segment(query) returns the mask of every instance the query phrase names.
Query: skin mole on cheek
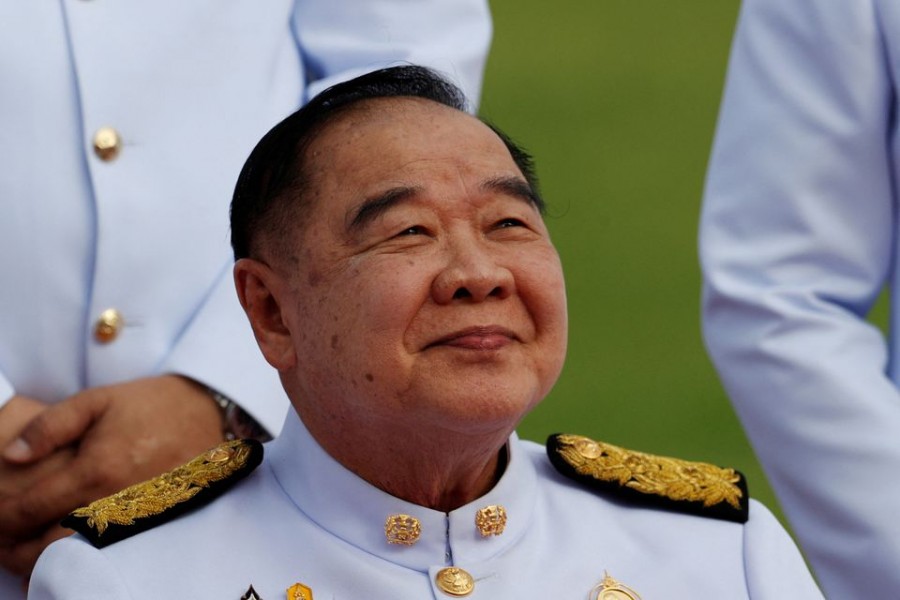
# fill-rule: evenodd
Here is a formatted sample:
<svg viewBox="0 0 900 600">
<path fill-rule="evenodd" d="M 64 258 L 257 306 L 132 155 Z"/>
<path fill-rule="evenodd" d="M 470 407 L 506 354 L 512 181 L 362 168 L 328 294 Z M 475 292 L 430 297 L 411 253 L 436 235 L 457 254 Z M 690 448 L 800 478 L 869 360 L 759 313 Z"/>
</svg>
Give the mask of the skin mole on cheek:
<svg viewBox="0 0 900 600">
<path fill-rule="evenodd" d="M 370 382 L 373 382 L 374 380 L 374 376 L 370 373 L 366 373 L 365 376 L 366 380 Z"/>
</svg>

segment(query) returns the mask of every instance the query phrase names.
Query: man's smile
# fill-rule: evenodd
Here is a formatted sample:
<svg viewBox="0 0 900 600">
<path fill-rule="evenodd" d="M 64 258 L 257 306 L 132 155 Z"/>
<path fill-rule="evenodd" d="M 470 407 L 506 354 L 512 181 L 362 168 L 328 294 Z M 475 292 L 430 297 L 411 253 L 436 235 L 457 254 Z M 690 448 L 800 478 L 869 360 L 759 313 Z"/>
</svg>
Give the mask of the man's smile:
<svg viewBox="0 0 900 600">
<path fill-rule="evenodd" d="M 442 337 L 426 346 L 426 349 L 437 347 L 450 347 L 473 350 L 496 350 L 518 340 L 518 336 L 507 328 L 497 325 L 487 325 L 483 326 L 474 326 L 462 329 Z"/>
</svg>

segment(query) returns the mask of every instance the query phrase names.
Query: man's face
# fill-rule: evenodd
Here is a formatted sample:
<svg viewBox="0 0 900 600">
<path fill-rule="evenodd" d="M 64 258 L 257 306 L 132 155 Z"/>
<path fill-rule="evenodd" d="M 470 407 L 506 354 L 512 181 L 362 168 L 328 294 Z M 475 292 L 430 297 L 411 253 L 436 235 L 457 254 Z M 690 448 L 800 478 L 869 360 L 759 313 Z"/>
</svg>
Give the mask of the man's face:
<svg viewBox="0 0 900 600">
<path fill-rule="evenodd" d="M 308 149 L 309 217 L 294 243 L 294 260 L 283 260 L 277 270 L 289 281 L 287 301 L 282 300 L 282 316 L 291 334 L 297 364 L 282 378 L 305 419 L 310 415 L 334 424 L 363 419 L 372 424 L 401 419 L 423 432 L 434 426 L 469 433 L 510 428 L 551 389 L 563 365 L 567 333 L 564 281 L 559 259 L 537 208 L 528 200 L 525 180 L 500 139 L 475 117 L 417 98 L 372 101 L 328 125 Z"/>
</svg>

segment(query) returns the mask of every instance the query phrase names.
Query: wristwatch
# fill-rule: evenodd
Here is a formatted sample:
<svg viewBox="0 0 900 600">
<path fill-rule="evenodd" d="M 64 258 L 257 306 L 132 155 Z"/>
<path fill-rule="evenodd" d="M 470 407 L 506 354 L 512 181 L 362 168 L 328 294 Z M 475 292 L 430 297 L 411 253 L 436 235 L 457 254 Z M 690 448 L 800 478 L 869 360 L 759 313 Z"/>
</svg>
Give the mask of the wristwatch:
<svg viewBox="0 0 900 600">
<path fill-rule="evenodd" d="M 231 399 L 212 388 L 207 387 L 208 392 L 219 407 L 223 418 L 223 432 L 226 440 L 243 439 L 255 439 L 261 442 L 270 441 L 272 437 L 256 420 Z"/>
</svg>

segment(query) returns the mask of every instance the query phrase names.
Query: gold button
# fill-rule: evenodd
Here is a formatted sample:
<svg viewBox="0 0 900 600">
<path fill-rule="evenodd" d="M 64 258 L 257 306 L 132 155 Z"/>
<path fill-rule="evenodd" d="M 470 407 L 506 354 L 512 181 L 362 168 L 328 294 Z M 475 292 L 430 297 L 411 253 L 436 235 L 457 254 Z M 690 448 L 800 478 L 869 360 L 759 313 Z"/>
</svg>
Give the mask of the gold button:
<svg viewBox="0 0 900 600">
<path fill-rule="evenodd" d="M 206 460 L 210 463 L 221 463 L 228 462 L 233 456 L 235 452 L 235 448 L 223 445 L 210 450 L 207 454 Z"/>
<path fill-rule="evenodd" d="M 101 314 L 96 323 L 94 334 L 95 338 L 98 342 L 106 344 L 112 342 L 118 335 L 124 323 L 121 313 L 115 309 L 106 309 Z"/>
<path fill-rule="evenodd" d="M 121 139 L 117 131 L 111 127 L 101 127 L 95 134 L 93 140 L 94 151 L 101 160 L 108 162 L 113 160 L 119 155 L 121 148 Z"/>
<path fill-rule="evenodd" d="M 575 442 L 575 447 L 578 453 L 583 457 L 587 459 L 594 459 L 599 458 L 602 454 L 602 449 L 596 442 L 587 438 L 580 437 Z"/>
<path fill-rule="evenodd" d="M 456 567 L 449 567 L 439 570 L 435 577 L 435 582 L 442 592 L 448 595 L 458 597 L 466 596 L 472 592 L 474 588 L 474 580 L 470 574 L 464 570 Z"/>
</svg>

